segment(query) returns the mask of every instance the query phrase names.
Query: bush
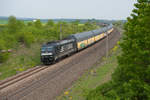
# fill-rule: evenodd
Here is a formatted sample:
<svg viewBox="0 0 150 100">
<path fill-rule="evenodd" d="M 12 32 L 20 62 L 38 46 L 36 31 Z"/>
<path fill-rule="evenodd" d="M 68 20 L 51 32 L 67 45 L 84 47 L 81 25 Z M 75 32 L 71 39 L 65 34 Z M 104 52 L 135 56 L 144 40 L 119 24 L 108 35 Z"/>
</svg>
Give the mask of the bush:
<svg viewBox="0 0 150 100">
<path fill-rule="evenodd" d="M 32 43 L 34 42 L 34 37 L 31 32 L 22 32 L 18 34 L 17 35 L 16 37 L 18 38 L 18 42 L 20 42 L 24 44 L 29 47 L 31 44 Z"/>
<path fill-rule="evenodd" d="M 5 52 L 2 52 L 6 49 L 5 45 L 5 41 L 1 39 L 0 40 L 0 63 L 5 62 L 8 58 L 9 54 Z"/>
<path fill-rule="evenodd" d="M 0 53 L 2 49 L 3 51 L 5 48 L 5 41 L 4 40 L 0 38 Z"/>
<path fill-rule="evenodd" d="M 3 53 L 0 53 L 0 63 L 4 63 L 3 62 L 7 61 L 7 60 L 9 57 L 9 53 L 5 53 L 7 52 Z"/>
<path fill-rule="evenodd" d="M 87 96 L 86 100 L 116 100 L 119 98 L 114 98 L 114 96 L 118 96 L 117 95 L 113 89 L 112 91 L 113 87 L 114 87 L 116 86 L 111 84 L 113 84 L 111 80 L 110 82 L 106 83 L 102 84 L 104 85 L 99 86 L 95 89 L 90 91 L 88 95 Z"/>
</svg>

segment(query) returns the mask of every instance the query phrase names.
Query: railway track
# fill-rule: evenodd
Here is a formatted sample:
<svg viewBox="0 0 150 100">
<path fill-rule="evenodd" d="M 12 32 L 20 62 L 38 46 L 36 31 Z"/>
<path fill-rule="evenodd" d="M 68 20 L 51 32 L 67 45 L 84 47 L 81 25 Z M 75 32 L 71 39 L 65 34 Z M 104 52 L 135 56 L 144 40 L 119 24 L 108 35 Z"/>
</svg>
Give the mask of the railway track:
<svg viewBox="0 0 150 100">
<path fill-rule="evenodd" d="M 70 85 L 73 81 L 77 79 L 77 78 L 82 72 L 83 71 L 92 66 L 99 58 L 105 54 L 105 40 L 104 38 L 101 42 L 97 43 L 91 47 L 80 52 L 70 57 L 67 57 L 67 59 L 64 59 L 58 63 L 53 65 L 50 67 L 42 66 L 36 67 L 20 74 L 15 76 L 12 78 L 2 82 L 0 82 L 0 89 L 3 90 L 7 90 L 5 91 L 0 91 L 0 100 L 45 100 L 54 99 L 62 90 Z M 114 37 L 118 35 L 113 34 L 115 35 L 110 35 L 110 44 L 113 45 L 114 45 L 115 41 L 118 40 L 118 39 Z M 21 82 L 21 85 L 18 89 L 18 87 L 11 90 L 10 87 L 14 86 L 18 81 L 19 85 Z M 31 81 L 29 80 L 22 84 L 22 80 L 30 79 L 28 77 L 32 78 L 31 79 Z M 39 76 L 36 78 L 31 77 L 29 76 L 34 76 L 34 74 Z M 117 33 L 115 30 L 114 33 Z M 112 45 L 110 48 L 113 47 Z M 34 73 L 39 73 L 37 74 Z M 101 50 L 100 48 L 101 46 Z M 42 90 L 42 94 L 41 92 Z"/>
<path fill-rule="evenodd" d="M 0 89 L 3 89 L 11 85 L 24 79 L 30 76 L 31 76 L 36 73 L 40 72 L 40 71 L 45 69 L 48 67 L 38 66 L 36 67 L 35 67 L 26 71 L 12 77 L 0 82 Z"/>
</svg>

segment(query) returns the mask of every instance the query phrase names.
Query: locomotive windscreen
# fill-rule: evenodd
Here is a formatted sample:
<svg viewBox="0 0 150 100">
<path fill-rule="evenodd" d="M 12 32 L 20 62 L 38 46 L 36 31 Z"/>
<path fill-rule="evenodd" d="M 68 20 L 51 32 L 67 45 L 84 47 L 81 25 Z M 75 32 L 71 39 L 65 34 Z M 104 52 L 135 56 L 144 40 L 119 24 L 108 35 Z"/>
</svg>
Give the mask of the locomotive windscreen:
<svg viewBox="0 0 150 100">
<path fill-rule="evenodd" d="M 49 47 L 46 46 L 44 47 L 42 47 L 41 50 L 43 52 L 48 52 L 53 51 L 53 46 L 47 46 Z"/>
</svg>

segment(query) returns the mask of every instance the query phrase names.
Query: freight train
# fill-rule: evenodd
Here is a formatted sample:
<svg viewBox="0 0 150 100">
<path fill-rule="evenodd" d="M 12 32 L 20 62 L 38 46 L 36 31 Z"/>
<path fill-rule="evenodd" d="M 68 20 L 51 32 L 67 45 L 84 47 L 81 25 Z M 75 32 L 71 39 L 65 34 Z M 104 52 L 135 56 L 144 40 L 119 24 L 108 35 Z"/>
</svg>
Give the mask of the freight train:
<svg viewBox="0 0 150 100">
<path fill-rule="evenodd" d="M 66 56 L 68 56 L 81 50 L 93 44 L 107 36 L 107 34 L 109 35 L 114 29 L 112 24 L 111 24 L 107 26 L 106 27 L 90 31 L 74 34 L 71 35 L 64 39 L 59 41 L 55 41 L 49 42 L 43 45 L 42 44 L 41 51 L 41 62 L 46 65 L 49 64 L 51 64 L 57 61 Z"/>
</svg>

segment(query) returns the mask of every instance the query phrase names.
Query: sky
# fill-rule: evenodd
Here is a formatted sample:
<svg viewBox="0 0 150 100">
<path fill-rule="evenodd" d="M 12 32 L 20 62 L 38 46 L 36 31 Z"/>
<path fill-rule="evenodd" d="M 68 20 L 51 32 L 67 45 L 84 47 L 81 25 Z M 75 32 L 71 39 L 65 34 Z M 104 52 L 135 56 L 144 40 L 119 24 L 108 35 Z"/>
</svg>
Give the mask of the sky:
<svg viewBox="0 0 150 100">
<path fill-rule="evenodd" d="M 17 17 L 34 18 L 45 19 L 64 18 L 86 19 L 93 19 L 91 18 L 100 19 L 108 19 L 110 20 L 115 19 L 119 20 L 122 19 L 126 19 L 126 17 L 130 16 L 131 13 L 134 7 L 134 2 L 135 4 L 136 0 L 0 0 L 0 16 L 10 16 L 12 15 Z"/>
</svg>

